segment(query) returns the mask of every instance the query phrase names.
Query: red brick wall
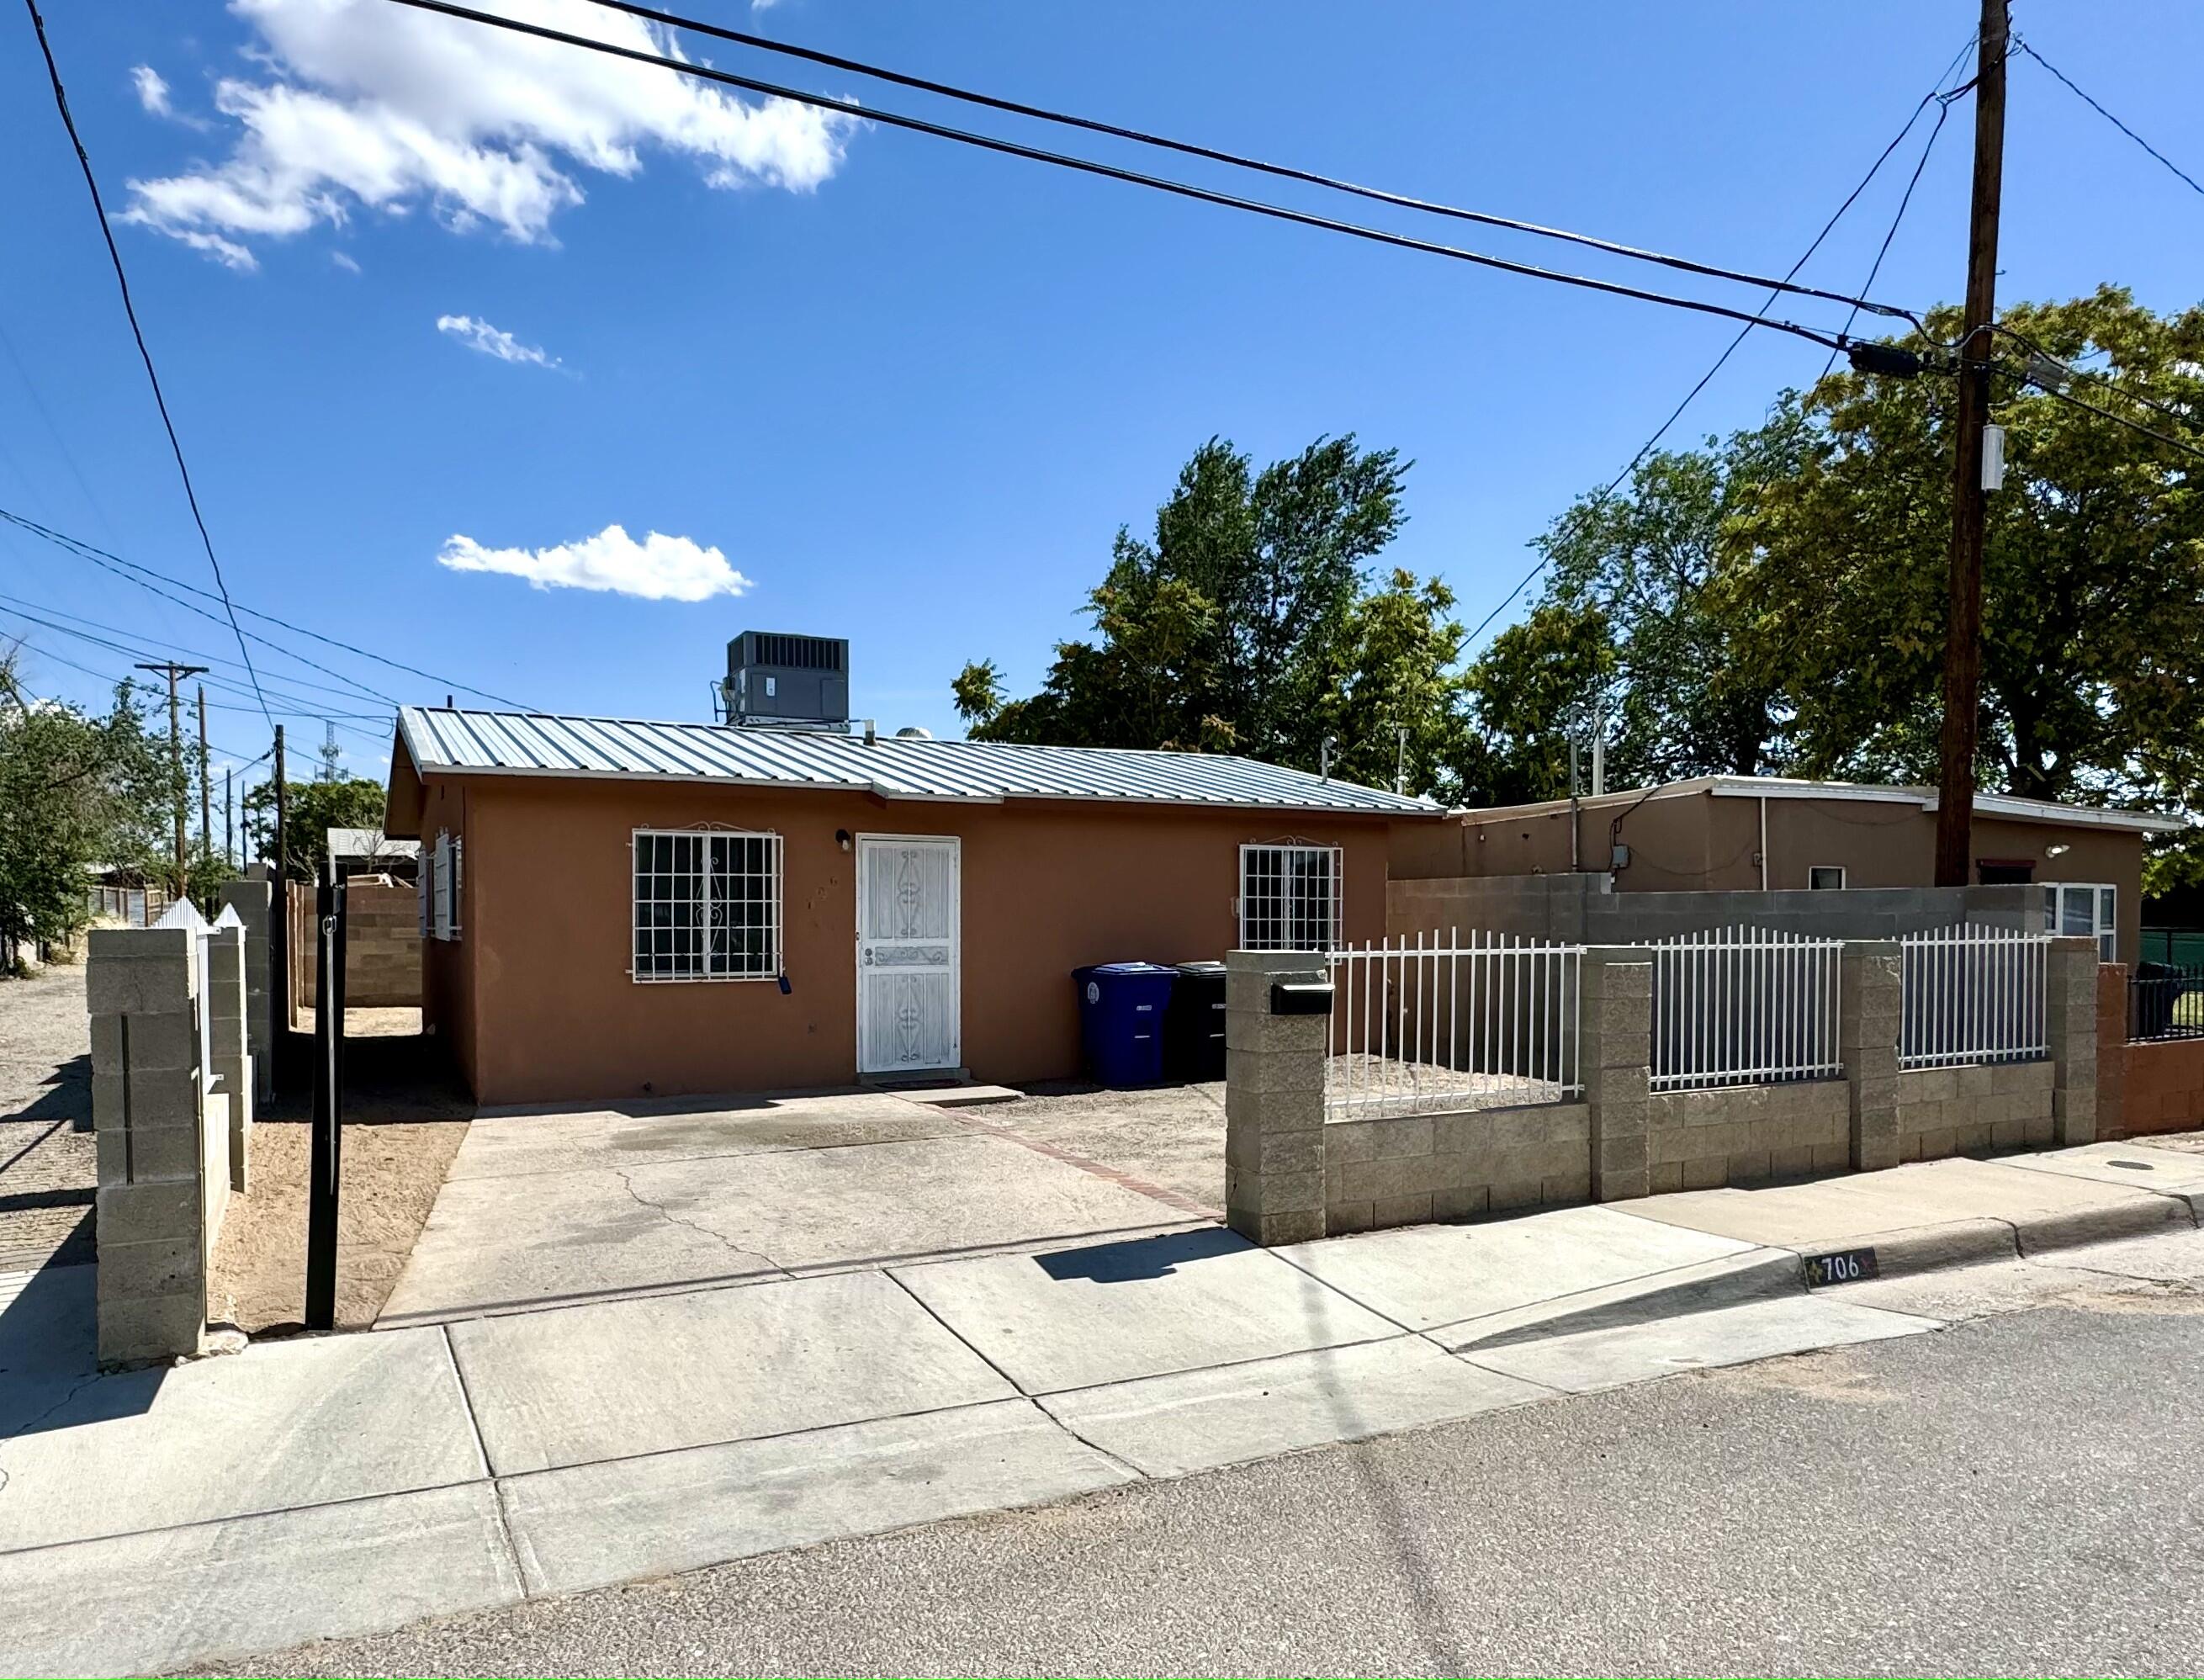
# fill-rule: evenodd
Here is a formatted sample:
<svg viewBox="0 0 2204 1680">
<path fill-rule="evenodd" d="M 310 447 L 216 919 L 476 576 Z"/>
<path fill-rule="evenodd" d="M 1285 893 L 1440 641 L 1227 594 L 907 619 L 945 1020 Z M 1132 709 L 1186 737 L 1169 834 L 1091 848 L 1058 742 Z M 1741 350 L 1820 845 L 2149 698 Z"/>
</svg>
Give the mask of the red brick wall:
<svg viewBox="0 0 2204 1680">
<path fill-rule="evenodd" d="M 2126 1045 L 2126 1077 L 2123 1113 L 2124 1136 L 2137 1136 L 2204 1128 L 2204 1038 L 2135 1042 Z"/>
</svg>

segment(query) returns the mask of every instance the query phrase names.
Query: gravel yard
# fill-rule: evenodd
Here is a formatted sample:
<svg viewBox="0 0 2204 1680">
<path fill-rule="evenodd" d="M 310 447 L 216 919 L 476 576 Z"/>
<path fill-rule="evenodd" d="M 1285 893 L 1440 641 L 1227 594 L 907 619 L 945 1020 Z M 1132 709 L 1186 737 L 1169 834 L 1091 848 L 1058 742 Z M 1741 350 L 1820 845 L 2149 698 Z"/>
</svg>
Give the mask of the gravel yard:
<svg viewBox="0 0 2204 1680">
<path fill-rule="evenodd" d="M 56 965 L 39 970 L 28 980 L 0 980 L 0 1272 L 32 1270 L 45 1265 L 89 1262 L 93 1257 L 92 1214 L 97 1172 L 93 1139 L 88 1129 L 91 1118 L 89 1047 L 83 966 Z"/>
</svg>

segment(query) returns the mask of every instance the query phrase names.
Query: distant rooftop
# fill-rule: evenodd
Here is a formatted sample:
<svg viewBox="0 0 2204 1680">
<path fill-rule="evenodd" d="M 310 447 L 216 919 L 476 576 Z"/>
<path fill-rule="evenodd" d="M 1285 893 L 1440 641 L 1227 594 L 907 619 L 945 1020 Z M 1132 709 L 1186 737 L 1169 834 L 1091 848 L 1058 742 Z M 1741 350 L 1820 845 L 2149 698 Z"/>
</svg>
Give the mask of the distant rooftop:
<svg viewBox="0 0 2204 1680">
<path fill-rule="evenodd" d="M 1218 806 L 1373 815 L 1437 816 L 1437 803 L 1233 756 L 1176 751 L 1071 748 L 926 739 L 882 734 L 868 743 L 862 735 L 798 733 L 691 722 L 663 722 L 406 707 L 399 713 L 400 739 L 418 772 L 690 781 L 859 791 L 892 799 L 986 803 L 1034 798 Z"/>
<path fill-rule="evenodd" d="M 389 837 L 378 829 L 347 828 L 332 828 L 326 832 L 329 854 L 335 858 L 365 859 L 381 858 L 410 858 L 418 857 L 421 843 L 417 840 Z"/>
</svg>

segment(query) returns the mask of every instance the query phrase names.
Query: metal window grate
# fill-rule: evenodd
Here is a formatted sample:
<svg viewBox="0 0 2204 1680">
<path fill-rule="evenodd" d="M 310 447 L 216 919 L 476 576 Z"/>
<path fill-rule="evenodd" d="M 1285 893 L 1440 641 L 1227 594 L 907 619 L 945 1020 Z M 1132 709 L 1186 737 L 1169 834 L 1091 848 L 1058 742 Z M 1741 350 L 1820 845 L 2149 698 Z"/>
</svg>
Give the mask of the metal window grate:
<svg viewBox="0 0 2204 1680">
<path fill-rule="evenodd" d="M 1338 847 L 1294 845 L 1244 845 L 1240 848 L 1239 948 L 1247 950 L 1327 951 L 1340 944 L 1342 852 Z"/>
<path fill-rule="evenodd" d="M 773 979 L 780 971 L 782 861 L 781 838 L 772 833 L 637 830 L 633 838 L 633 899 L 632 976 L 637 982 Z"/>
</svg>

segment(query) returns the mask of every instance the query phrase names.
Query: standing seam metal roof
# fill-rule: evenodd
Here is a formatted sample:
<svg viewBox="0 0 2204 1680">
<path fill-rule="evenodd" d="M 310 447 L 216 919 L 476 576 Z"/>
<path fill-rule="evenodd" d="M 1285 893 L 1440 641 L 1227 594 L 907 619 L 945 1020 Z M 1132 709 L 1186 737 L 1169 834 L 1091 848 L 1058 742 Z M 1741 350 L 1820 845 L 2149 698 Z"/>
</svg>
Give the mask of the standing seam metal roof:
<svg viewBox="0 0 2204 1680">
<path fill-rule="evenodd" d="M 1097 800 L 1407 816 L 1439 814 L 1436 803 L 1231 756 L 1172 751 L 1071 748 L 880 737 L 868 745 L 862 737 L 744 728 L 693 722 L 661 722 L 405 707 L 399 714 L 400 736 L 419 772 L 678 779 L 866 791 L 890 798 L 996 803 L 1012 798 Z"/>
</svg>

